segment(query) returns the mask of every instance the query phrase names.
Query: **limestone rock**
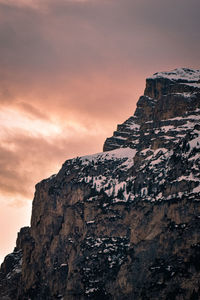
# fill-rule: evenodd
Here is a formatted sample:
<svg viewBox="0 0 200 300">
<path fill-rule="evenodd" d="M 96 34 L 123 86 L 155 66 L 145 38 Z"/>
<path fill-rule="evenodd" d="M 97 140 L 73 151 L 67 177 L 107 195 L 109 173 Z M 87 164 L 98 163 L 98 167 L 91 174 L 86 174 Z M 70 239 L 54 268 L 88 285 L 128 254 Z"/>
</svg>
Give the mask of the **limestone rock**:
<svg viewBox="0 0 200 300">
<path fill-rule="evenodd" d="M 163 143 L 169 144 L 170 149 L 172 147 L 173 135 L 175 143 L 177 143 L 177 135 L 182 134 L 189 130 L 188 123 L 193 121 L 200 107 L 200 71 L 196 69 L 196 71 L 183 68 L 184 69 L 177 69 L 171 72 L 163 72 L 154 74 L 152 77 L 146 80 L 146 86 L 144 94 L 138 101 L 135 114 L 122 124 L 118 126 L 112 137 L 107 139 L 105 142 L 103 150 L 108 151 L 121 147 L 125 147 L 129 146 L 135 149 L 140 150 L 147 147 L 151 142 L 152 138 L 157 140 L 155 147 Z"/>
</svg>

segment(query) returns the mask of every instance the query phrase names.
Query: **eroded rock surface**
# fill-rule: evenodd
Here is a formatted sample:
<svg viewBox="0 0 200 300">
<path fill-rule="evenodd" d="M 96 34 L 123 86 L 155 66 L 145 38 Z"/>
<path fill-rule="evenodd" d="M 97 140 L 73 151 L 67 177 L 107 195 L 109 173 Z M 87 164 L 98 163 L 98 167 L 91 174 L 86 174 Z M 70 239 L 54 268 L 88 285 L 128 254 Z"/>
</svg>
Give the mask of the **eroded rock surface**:
<svg viewBox="0 0 200 300">
<path fill-rule="evenodd" d="M 72 300 L 81 299 L 111 299 L 115 300 L 180 299 L 194 300 L 200 297 L 199 281 L 200 275 L 200 107 L 200 71 L 185 69 L 178 69 L 171 72 L 157 73 L 148 79 L 144 95 L 139 99 L 135 114 L 117 128 L 112 138 L 107 139 L 104 145 L 105 152 L 72 159 L 65 162 L 59 173 L 37 184 L 33 202 L 31 227 L 22 229 L 18 236 L 17 245 L 13 253 L 6 257 L 0 272 L 0 298 L 25 300 L 56 299 Z"/>
</svg>

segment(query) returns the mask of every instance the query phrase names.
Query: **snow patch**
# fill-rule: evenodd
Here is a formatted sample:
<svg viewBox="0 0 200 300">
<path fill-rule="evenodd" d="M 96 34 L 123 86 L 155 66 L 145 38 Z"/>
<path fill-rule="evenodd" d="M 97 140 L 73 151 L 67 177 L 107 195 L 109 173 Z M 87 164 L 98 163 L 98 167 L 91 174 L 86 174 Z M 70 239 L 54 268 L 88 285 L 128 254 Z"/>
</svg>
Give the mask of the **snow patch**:
<svg viewBox="0 0 200 300">
<path fill-rule="evenodd" d="M 127 158 L 134 158 L 135 154 L 136 154 L 136 150 L 128 147 L 126 148 L 121 148 L 106 152 L 101 152 L 96 154 L 80 157 L 82 164 L 87 164 L 87 162 L 92 162 L 97 163 L 98 161 L 115 160 Z"/>
<path fill-rule="evenodd" d="M 192 86 L 194 81 L 195 82 L 199 80 L 200 80 L 200 70 L 195 70 L 184 68 L 178 68 L 168 72 L 158 72 L 156 73 L 152 76 L 147 79 L 153 79 L 164 78 L 175 81 L 181 80 L 189 82 L 192 82 Z M 198 85 L 199 87 L 200 85 L 200 84 Z"/>
</svg>

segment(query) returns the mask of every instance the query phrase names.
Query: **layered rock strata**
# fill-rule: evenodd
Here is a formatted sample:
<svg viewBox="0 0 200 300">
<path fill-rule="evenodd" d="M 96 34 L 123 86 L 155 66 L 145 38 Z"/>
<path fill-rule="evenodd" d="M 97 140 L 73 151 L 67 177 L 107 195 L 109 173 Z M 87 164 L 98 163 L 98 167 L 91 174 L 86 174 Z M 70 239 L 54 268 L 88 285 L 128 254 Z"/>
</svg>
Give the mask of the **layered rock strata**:
<svg viewBox="0 0 200 300">
<path fill-rule="evenodd" d="M 138 102 L 135 114 L 117 128 L 112 137 L 107 139 L 104 145 L 104 152 L 68 160 L 64 163 L 59 173 L 37 184 L 33 202 L 31 227 L 22 229 L 18 236 L 17 245 L 13 253 L 6 257 L 1 267 L 0 278 L 0 298 L 25 300 L 56 299 L 72 300 L 81 299 L 111 299 L 115 300 L 128 299 L 162 299 L 198 299 L 200 295 L 199 281 L 200 275 L 200 129 L 200 72 L 183 68 L 168 72 L 157 73 L 147 80 L 145 92 Z"/>
</svg>

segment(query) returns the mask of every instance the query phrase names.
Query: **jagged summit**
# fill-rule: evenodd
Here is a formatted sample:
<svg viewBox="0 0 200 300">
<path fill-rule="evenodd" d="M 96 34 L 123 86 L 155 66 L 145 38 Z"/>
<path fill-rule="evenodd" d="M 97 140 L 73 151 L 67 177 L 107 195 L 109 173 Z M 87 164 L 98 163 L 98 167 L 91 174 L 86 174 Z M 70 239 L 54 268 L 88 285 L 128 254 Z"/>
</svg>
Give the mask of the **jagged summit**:
<svg viewBox="0 0 200 300">
<path fill-rule="evenodd" d="M 200 92 L 197 74 L 200 72 L 182 68 L 169 72 L 157 73 L 147 80 L 145 92 L 138 102 L 135 114 L 118 127 L 113 136 L 105 141 L 104 152 L 67 160 L 57 174 L 37 184 L 32 209 L 31 227 L 22 229 L 18 235 L 17 244 L 14 252 L 6 257 L 0 271 L 0 300 L 50 300 L 54 299 L 73 300 L 103 300 L 148 300 L 166 300 L 173 299 L 194 300 L 200 297 L 199 279 L 200 275 L 200 128 Z"/>
<path fill-rule="evenodd" d="M 154 74 L 146 80 L 150 79 L 154 79 L 163 78 L 168 79 L 172 81 L 176 81 L 180 82 L 184 81 L 186 83 L 199 83 L 200 85 L 200 70 L 196 70 L 185 68 L 178 68 L 168 72 L 158 72 Z"/>
<path fill-rule="evenodd" d="M 183 94 L 183 93 L 187 96 L 194 93 L 199 92 L 200 86 L 200 70 L 195 70 L 184 68 L 180 68 L 169 72 L 160 72 L 156 73 L 152 76 L 146 79 L 146 88 L 144 92 L 144 95 L 151 97 L 155 99 L 159 99 L 164 96 L 171 94 Z"/>
<path fill-rule="evenodd" d="M 173 141 L 177 143 L 177 137 L 193 129 L 192 122 L 194 123 L 198 117 L 200 90 L 200 70 L 191 70 L 183 68 L 184 69 L 176 69 L 170 72 L 162 72 L 154 74 L 154 75 L 146 80 L 146 86 L 143 97 L 142 95 L 137 103 L 136 111 L 133 116 L 132 116 L 122 124 L 118 125 L 117 129 L 114 133 L 112 137 L 106 140 L 103 149 L 105 151 L 116 149 L 116 148 L 129 146 L 138 150 L 145 149 L 149 144 L 153 148 L 157 147 L 156 144 L 164 144 L 168 148 L 172 147 Z"/>
</svg>

